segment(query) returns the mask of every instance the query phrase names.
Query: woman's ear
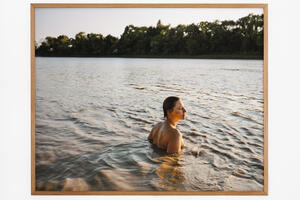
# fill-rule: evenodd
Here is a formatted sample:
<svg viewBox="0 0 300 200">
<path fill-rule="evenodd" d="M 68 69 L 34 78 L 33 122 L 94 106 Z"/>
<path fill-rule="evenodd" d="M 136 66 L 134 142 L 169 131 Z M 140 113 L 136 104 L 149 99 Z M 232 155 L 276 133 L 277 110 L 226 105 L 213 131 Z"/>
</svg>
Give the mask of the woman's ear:
<svg viewBox="0 0 300 200">
<path fill-rule="evenodd" d="M 168 110 L 167 111 L 167 115 L 170 115 L 172 111 L 172 109 Z"/>
<path fill-rule="evenodd" d="M 171 115 L 172 111 L 173 113 L 174 108 L 173 108 L 169 110 L 167 110 L 167 114 L 170 115 Z"/>
</svg>

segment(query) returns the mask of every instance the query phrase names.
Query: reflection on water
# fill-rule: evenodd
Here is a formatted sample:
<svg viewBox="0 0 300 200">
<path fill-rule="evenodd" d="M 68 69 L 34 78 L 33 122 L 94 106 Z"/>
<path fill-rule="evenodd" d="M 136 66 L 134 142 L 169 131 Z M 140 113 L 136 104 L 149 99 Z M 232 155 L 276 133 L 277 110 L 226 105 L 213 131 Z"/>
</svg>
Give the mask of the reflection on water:
<svg viewBox="0 0 300 200">
<path fill-rule="evenodd" d="M 143 191 L 169 190 L 174 191 L 262 191 L 264 178 L 263 149 L 263 62 L 250 60 L 208 60 L 186 59 L 132 59 L 110 58 L 37 58 L 36 63 L 36 174 L 37 190 L 90 191 L 134 190 Z M 186 120 L 179 123 L 178 127 L 184 136 L 185 148 L 181 154 L 168 154 L 147 141 L 147 137 L 154 124 L 162 120 L 162 101 L 170 95 L 181 96 L 188 111 Z"/>
<path fill-rule="evenodd" d="M 178 162 L 178 158 L 169 156 L 164 156 L 166 157 L 161 157 L 161 162 L 160 166 L 156 169 L 156 172 L 155 172 L 160 179 L 159 187 L 166 188 L 170 190 L 176 190 L 179 188 L 181 188 L 184 181 L 184 175 L 182 171 L 182 168 Z"/>
</svg>

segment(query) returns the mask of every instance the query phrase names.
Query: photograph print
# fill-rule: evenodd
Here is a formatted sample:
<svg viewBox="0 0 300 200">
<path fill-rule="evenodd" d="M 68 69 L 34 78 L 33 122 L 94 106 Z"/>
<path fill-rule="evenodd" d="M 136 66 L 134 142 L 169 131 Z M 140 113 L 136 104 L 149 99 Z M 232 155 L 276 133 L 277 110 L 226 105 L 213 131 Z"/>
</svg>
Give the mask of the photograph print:
<svg viewBox="0 0 300 200">
<path fill-rule="evenodd" d="M 44 195 L 49 194 L 160 194 L 263 195 L 267 194 L 267 52 L 266 30 L 267 4 L 250 4 L 236 5 L 216 4 L 212 6 L 197 4 L 183 5 L 167 4 L 95 4 L 91 5 L 61 4 L 31 4 L 32 24 L 32 136 L 32 194 Z"/>
</svg>

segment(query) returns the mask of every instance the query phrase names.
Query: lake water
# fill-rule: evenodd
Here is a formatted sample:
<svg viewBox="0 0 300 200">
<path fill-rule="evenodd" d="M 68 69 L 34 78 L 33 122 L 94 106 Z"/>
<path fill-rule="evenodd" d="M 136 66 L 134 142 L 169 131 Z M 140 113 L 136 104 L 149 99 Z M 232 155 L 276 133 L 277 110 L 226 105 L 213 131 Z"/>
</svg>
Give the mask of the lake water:
<svg viewBox="0 0 300 200">
<path fill-rule="evenodd" d="M 118 58 L 45 58 L 37 57 L 36 62 L 36 174 L 37 190 L 59 190 L 96 191 L 111 190 L 166 191 L 262 191 L 264 182 L 263 139 L 263 60 L 216 60 L 194 59 L 140 59 Z M 185 147 L 180 155 L 170 155 L 148 142 L 147 137 L 153 125 L 163 120 L 162 101 L 169 96 L 180 96 L 187 110 L 186 119 L 177 125 L 183 136 Z"/>
</svg>

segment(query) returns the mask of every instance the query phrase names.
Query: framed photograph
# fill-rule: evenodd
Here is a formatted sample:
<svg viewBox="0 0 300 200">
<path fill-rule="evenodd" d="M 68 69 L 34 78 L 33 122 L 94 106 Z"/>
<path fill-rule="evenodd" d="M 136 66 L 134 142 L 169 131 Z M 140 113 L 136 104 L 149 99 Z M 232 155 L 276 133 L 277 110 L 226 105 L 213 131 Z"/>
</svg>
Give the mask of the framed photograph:
<svg viewBox="0 0 300 200">
<path fill-rule="evenodd" d="M 268 4 L 31 4 L 31 175 L 31 190 L 33 195 L 248 195 L 268 195 L 268 189 Z"/>
</svg>

